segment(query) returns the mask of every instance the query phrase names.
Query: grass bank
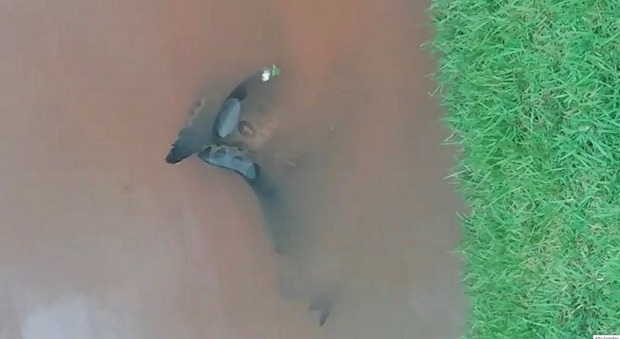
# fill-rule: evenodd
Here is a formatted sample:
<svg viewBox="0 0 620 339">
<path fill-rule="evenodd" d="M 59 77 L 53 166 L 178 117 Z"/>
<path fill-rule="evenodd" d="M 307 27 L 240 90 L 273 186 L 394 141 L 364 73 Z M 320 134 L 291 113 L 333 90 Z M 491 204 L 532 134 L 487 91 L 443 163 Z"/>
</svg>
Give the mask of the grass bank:
<svg viewBox="0 0 620 339">
<path fill-rule="evenodd" d="M 468 338 L 592 338 L 592 334 L 620 334 L 620 0 L 434 0 L 431 9 L 436 35 L 431 45 L 438 58 L 439 95 L 447 111 L 447 120 L 464 154 L 454 172 L 471 211 L 463 220 L 465 238 L 461 247 L 467 262 L 465 281 L 471 305 Z"/>
</svg>

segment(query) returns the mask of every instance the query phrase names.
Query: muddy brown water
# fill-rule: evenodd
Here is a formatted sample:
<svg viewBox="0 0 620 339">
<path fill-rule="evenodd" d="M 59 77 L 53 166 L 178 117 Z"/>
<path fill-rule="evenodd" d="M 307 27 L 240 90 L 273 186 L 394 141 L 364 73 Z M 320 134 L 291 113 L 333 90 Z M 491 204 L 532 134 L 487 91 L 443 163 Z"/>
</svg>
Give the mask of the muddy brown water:
<svg viewBox="0 0 620 339">
<path fill-rule="evenodd" d="M 460 206 L 451 185 L 443 179 L 452 165 L 452 149 L 439 145 L 447 135 L 437 105 L 427 95 L 434 87 L 428 76 L 434 64 L 418 46 L 431 36 L 425 13 L 427 1 L 323 1 L 229 0 L 142 1 L 6 0 L 0 6 L 1 135 L 2 140 L 0 238 L 0 338 L 456 338 L 463 329 L 465 303 L 461 288 L 461 262 L 452 252 L 460 237 L 455 213 Z M 173 167 L 163 160 L 192 103 L 204 92 L 217 101 L 240 79 L 259 68 L 274 62 L 281 66 L 286 84 L 279 98 L 285 129 L 281 144 L 303 151 L 296 174 L 285 179 L 289 211 L 309 234 L 300 255 L 288 259 L 275 255 L 264 232 L 260 204 L 239 176 L 208 166 L 194 158 Z M 309 295 L 338 285 L 335 307 L 323 328 L 318 326 L 318 314 L 308 312 Z"/>
</svg>

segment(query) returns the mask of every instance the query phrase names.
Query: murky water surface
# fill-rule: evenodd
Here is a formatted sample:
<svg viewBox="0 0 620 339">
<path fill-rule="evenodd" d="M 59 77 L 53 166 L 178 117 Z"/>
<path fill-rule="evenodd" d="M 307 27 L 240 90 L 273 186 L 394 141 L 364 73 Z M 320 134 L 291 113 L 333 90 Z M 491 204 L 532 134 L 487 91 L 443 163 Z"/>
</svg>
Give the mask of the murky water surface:
<svg viewBox="0 0 620 339">
<path fill-rule="evenodd" d="M 456 338 L 461 331 L 464 314 L 459 257 L 450 254 L 460 238 L 455 213 L 460 206 L 451 186 L 443 179 L 452 164 L 452 149 L 439 145 L 446 136 L 436 104 L 430 101 L 432 62 L 418 46 L 430 37 L 425 15 L 426 1 L 325 1 L 229 0 L 142 1 L 6 0 L 0 7 L 0 53 L 2 137 L 0 238 L 0 338 Z M 192 103 L 207 93 L 214 108 L 238 80 L 272 62 L 282 67 L 282 89 L 277 95 L 278 139 L 264 151 L 277 160 L 294 158 L 295 172 L 272 172 L 286 194 L 282 204 L 265 206 L 239 176 L 207 165 L 195 157 L 173 167 L 163 160 Z M 296 233 L 294 255 L 276 256 L 261 212 L 283 213 Z M 308 312 L 311 298 L 334 301 L 334 308 L 324 327 L 318 327 L 318 313 Z"/>
</svg>

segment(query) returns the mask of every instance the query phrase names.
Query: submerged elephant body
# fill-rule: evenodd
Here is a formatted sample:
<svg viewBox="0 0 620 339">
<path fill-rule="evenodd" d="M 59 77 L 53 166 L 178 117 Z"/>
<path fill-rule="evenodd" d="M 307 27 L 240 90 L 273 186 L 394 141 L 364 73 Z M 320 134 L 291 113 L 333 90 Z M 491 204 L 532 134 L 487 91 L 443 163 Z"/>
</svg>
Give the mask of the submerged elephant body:
<svg viewBox="0 0 620 339">
<path fill-rule="evenodd" d="M 229 170 L 241 176 L 251 186 L 259 201 L 265 218 L 265 226 L 276 252 L 287 257 L 294 257 L 301 246 L 304 233 L 293 213 L 282 176 L 296 167 L 287 155 L 283 158 L 273 157 L 273 150 L 267 151 L 265 146 L 274 139 L 280 126 L 274 112 L 275 80 L 281 71 L 274 65 L 252 75 L 232 89 L 216 113 L 213 122 L 206 108 L 206 97 L 198 100 L 191 112 L 188 122 L 179 134 L 166 158 L 166 163 L 175 164 L 195 154 L 200 159 L 209 165 Z M 319 325 L 323 326 L 332 309 L 333 299 L 323 294 L 311 296 L 310 311 L 320 311 Z"/>
</svg>

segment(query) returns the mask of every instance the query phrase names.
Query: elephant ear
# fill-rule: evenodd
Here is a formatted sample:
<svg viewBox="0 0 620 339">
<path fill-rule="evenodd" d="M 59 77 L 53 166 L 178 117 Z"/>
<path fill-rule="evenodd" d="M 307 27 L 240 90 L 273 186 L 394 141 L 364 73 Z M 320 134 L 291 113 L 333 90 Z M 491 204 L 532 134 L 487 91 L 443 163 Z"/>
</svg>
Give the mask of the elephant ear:
<svg viewBox="0 0 620 339">
<path fill-rule="evenodd" d="M 228 98 L 224 103 L 217 113 L 216 116 L 213 127 L 213 133 L 218 137 L 223 139 L 229 135 L 233 132 L 238 122 L 241 108 L 241 104 L 239 100 L 232 98 Z"/>
</svg>

